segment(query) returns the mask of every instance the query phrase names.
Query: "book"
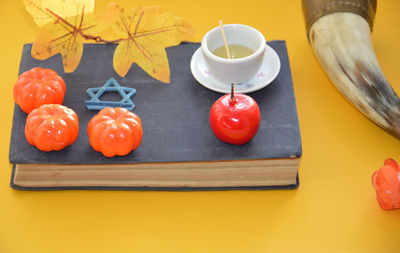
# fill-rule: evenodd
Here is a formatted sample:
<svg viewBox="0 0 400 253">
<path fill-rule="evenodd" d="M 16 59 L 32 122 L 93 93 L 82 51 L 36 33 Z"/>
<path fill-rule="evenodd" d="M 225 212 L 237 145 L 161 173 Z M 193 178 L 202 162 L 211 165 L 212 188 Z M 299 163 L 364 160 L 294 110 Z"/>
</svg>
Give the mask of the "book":
<svg viewBox="0 0 400 253">
<path fill-rule="evenodd" d="M 238 146 L 225 143 L 215 137 L 209 123 L 209 112 L 213 103 L 222 95 L 207 89 L 196 81 L 190 72 L 190 59 L 200 43 L 184 43 L 167 49 L 171 73 L 171 84 L 164 84 L 152 78 L 135 64 L 123 79 L 113 70 L 112 59 L 116 45 L 96 44 L 85 44 L 82 58 L 77 70 L 72 73 L 64 74 L 60 54 L 43 61 L 31 58 L 31 44 L 24 45 L 20 65 L 20 73 L 35 67 L 52 68 L 64 78 L 67 88 L 63 104 L 75 111 L 79 118 L 80 133 L 75 143 L 61 151 L 43 152 L 32 146 L 25 140 L 24 129 L 27 115 L 15 104 L 9 156 L 13 167 L 11 187 L 23 190 L 99 189 L 144 190 L 208 190 L 296 188 L 298 184 L 298 169 L 302 153 L 301 139 L 296 105 L 288 55 L 285 41 L 271 41 L 267 43 L 280 55 L 281 69 L 276 79 L 266 87 L 249 95 L 259 104 L 261 115 L 260 127 L 254 138 L 246 144 Z M 139 148 L 125 156 L 106 157 L 91 148 L 87 133 L 87 123 L 98 111 L 87 110 L 84 102 L 90 98 L 85 91 L 89 88 L 101 86 L 113 76 L 120 85 L 135 88 L 137 93 L 132 97 L 135 107 L 133 111 L 142 119 L 143 139 Z"/>
</svg>

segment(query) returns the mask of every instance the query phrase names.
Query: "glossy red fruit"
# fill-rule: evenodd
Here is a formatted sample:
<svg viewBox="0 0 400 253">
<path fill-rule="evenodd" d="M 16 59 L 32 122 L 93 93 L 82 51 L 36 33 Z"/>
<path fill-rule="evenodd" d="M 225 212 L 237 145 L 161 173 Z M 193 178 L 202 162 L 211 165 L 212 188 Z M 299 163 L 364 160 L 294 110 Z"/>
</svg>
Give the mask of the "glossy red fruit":
<svg viewBox="0 0 400 253">
<path fill-rule="evenodd" d="M 30 113 L 34 109 L 39 107 L 45 104 L 62 104 L 66 90 L 66 86 L 63 79 L 53 70 L 49 69 L 44 69 L 39 67 L 35 67 L 23 73 L 19 76 L 17 81 L 14 87 L 13 93 L 15 101 L 25 113 Z"/>
<path fill-rule="evenodd" d="M 241 145 L 246 143 L 254 137 L 258 130 L 260 121 L 260 111 L 257 102 L 249 96 L 242 94 L 235 94 L 233 101 L 231 98 L 231 94 L 227 94 L 218 99 L 213 105 L 210 112 L 210 121 L 211 127 L 216 137 L 225 142 L 236 145 Z"/>
</svg>

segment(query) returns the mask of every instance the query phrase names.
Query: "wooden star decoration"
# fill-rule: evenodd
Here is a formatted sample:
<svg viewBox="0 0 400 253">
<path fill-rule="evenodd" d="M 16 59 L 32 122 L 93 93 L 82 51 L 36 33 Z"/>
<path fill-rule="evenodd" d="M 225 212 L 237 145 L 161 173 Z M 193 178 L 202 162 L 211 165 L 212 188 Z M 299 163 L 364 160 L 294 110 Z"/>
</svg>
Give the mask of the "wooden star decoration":
<svg viewBox="0 0 400 253">
<path fill-rule="evenodd" d="M 133 110 L 135 106 L 131 98 L 137 91 L 133 88 L 121 86 L 114 78 L 110 78 L 102 87 L 89 88 L 86 92 L 90 97 L 92 99 L 84 101 L 88 110 L 100 110 L 107 107 L 122 107 L 127 109 L 131 111 Z M 101 101 L 100 97 L 106 92 L 118 92 L 122 99 L 119 101 Z"/>
</svg>

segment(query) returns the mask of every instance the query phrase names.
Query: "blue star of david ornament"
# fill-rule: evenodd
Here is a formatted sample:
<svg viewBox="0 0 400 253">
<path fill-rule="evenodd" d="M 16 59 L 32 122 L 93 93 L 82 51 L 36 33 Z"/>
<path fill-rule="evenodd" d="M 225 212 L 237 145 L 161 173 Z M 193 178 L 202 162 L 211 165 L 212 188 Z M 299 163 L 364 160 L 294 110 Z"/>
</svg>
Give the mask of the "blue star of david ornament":
<svg viewBox="0 0 400 253">
<path fill-rule="evenodd" d="M 114 78 L 110 78 L 102 87 L 89 88 L 86 92 L 90 97 L 92 99 L 84 101 L 88 110 L 100 110 L 107 107 L 122 107 L 132 111 L 135 106 L 131 98 L 137 91 L 133 88 L 121 86 Z M 112 101 L 101 101 L 100 98 L 104 93 L 110 91 L 117 91 L 122 98 L 120 102 Z"/>
</svg>

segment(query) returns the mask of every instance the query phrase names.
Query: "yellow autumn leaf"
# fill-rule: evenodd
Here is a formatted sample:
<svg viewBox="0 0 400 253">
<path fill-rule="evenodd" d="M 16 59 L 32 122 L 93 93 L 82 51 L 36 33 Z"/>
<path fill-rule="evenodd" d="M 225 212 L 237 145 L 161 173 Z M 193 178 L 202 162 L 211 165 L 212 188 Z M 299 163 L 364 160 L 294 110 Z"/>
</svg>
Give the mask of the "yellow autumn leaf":
<svg viewBox="0 0 400 253">
<path fill-rule="evenodd" d="M 114 5 L 110 5 L 105 13 L 99 16 L 93 14 L 94 0 L 25 0 L 25 5 L 27 10 L 32 16 L 35 21 L 41 28 L 38 35 L 33 44 L 31 53 L 33 58 L 44 60 L 58 53 L 62 54 L 63 63 L 65 72 L 73 72 L 77 67 L 81 58 L 83 50 L 83 43 L 85 39 L 92 39 L 96 37 L 92 35 L 88 36 L 89 32 L 95 34 L 104 30 L 111 22 L 117 12 Z"/>
<path fill-rule="evenodd" d="M 194 32 L 193 28 L 182 19 L 170 13 L 162 13 L 157 5 L 149 7 L 141 7 L 126 11 L 119 7 L 120 11 L 120 16 L 115 19 L 113 26 L 114 30 L 123 38 L 119 43 L 114 54 L 113 62 L 114 68 L 119 75 L 124 76 L 127 74 L 132 64 L 136 63 L 151 76 L 163 82 L 170 83 L 170 73 L 167 55 L 164 48 L 180 44 L 183 40 L 190 40 Z"/>
<path fill-rule="evenodd" d="M 83 49 L 83 38 L 77 34 L 68 32 L 51 23 L 43 26 L 33 44 L 31 52 L 32 57 L 36 59 L 43 60 L 48 58 L 58 53 L 61 54 L 65 72 L 68 73 L 72 72 L 76 69 L 79 64 L 82 55 Z"/>
<path fill-rule="evenodd" d="M 24 0 L 26 10 L 31 14 L 36 24 L 41 27 L 48 23 L 55 22 L 58 18 L 51 13 L 56 13 L 59 17 L 65 18 L 75 17 L 76 15 L 81 14 L 83 8 L 85 14 L 89 13 L 93 13 L 94 9 L 94 0 Z"/>
</svg>

